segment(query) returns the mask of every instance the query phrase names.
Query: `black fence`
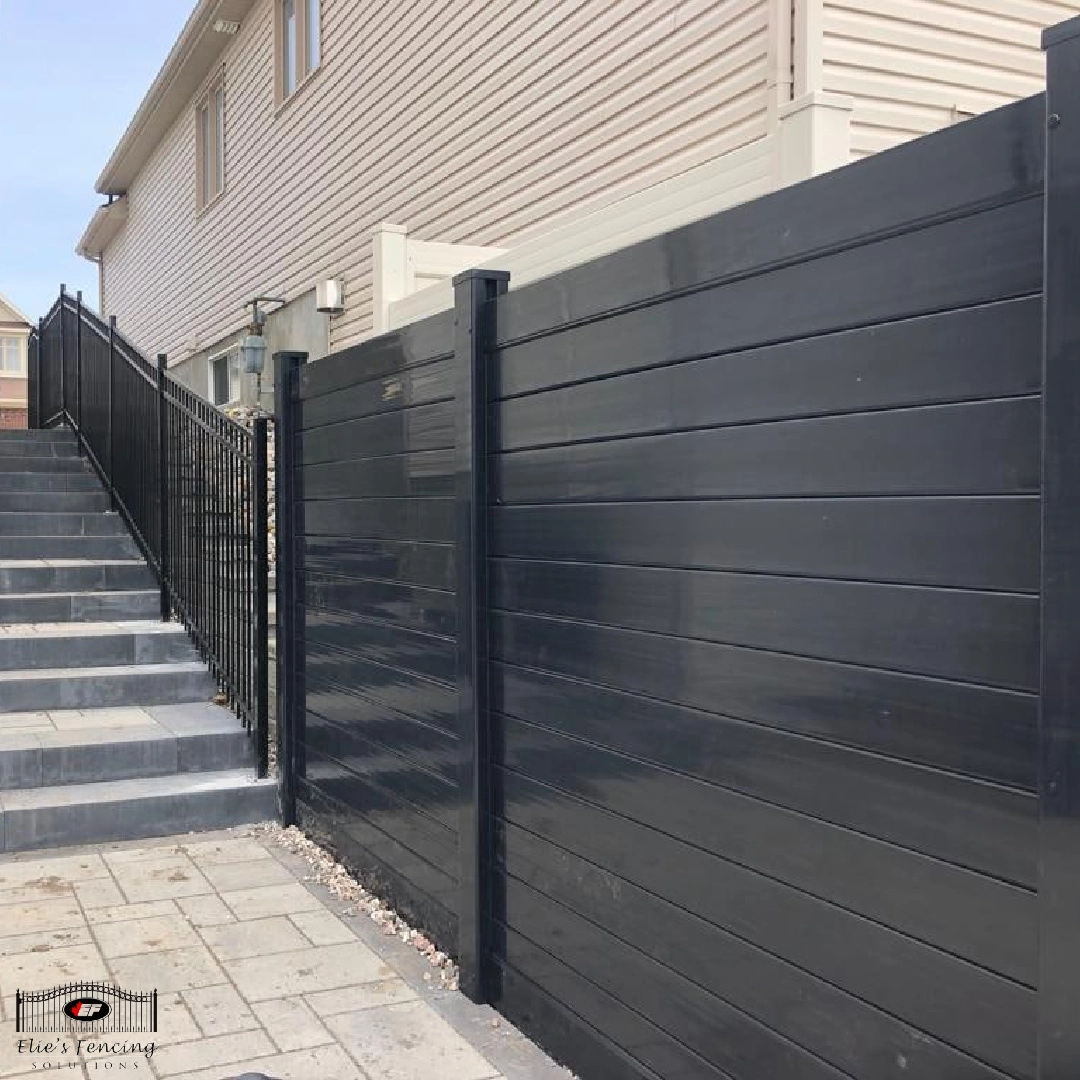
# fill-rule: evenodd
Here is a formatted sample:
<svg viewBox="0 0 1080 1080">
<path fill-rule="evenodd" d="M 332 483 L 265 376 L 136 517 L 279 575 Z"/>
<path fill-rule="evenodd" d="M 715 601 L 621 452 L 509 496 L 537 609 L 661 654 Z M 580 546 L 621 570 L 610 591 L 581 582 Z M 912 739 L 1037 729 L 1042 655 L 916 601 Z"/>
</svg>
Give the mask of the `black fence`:
<svg viewBox="0 0 1080 1080">
<path fill-rule="evenodd" d="M 239 424 L 168 376 L 164 355 L 153 365 L 117 332 L 114 319 L 107 324 L 62 290 L 59 298 L 31 338 L 30 418 L 32 428 L 69 424 L 160 582 L 162 618 L 178 617 L 188 629 L 217 680 L 225 701 L 234 709 L 255 740 L 258 775 L 266 776 L 268 754 L 267 419 L 256 419 L 250 429 Z"/>
<path fill-rule="evenodd" d="M 1063 1080 L 1080 1074 L 1080 874 L 1080 342 L 1080 20 L 1050 33 L 1049 92 L 511 293 L 503 275 L 474 271 L 456 280 L 456 309 L 312 364 L 286 357 L 279 370 L 278 511 L 286 813 L 334 848 L 459 959 L 465 992 L 490 1001 L 585 1077 L 679 1080 Z"/>
</svg>

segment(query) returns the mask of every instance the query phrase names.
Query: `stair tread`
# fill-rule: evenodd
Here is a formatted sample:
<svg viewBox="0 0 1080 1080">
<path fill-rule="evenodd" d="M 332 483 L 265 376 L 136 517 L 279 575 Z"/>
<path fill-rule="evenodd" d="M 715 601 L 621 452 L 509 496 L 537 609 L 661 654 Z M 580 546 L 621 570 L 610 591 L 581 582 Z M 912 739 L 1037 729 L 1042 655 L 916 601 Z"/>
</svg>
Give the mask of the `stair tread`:
<svg viewBox="0 0 1080 1080">
<path fill-rule="evenodd" d="M 276 781 L 269 779 L 257 780 L 250 769 L 236 769 L 211 772 L 182 773 L 155 777 L 105 781 L 35 788 L 16 789 L 0 792 L 0 808 L 4 811 L 34 809 L 44 807 L 105 803 L 136 798 L 192 794 L 233 789 L 276 787 Z"/>
<path fill-rule="evenodd" d="M 0 638 L 53 637 L 57 636 L 70 638 L 104 636 L 120 634 L 162 634 L 186 636 L 186 631 L 180 623 L 165 623 L 160 620 L 116 620 L 112 621 L 18 623 L 0 624 Z"/>
<path fill-rule="evenodd" d="M 126 674 L 145 675 L 173 673 L 184 674 L 193 673 L 208 674 L 205 663 L 193 661 L 153 664 L 121 665 L 93 667 L 28 669 L 13 671 L 0 671 L 0 682 L 5 682 L 30 679 L 71 678 L 74 673 L 80 679 L 99 677 L 115 678 Z"/>
<path fill-rule="evenodd" d="M 0 598 L 19 599 L 30 599 L 53 598 L 60 596 L 93 596 L 102 597 L 142 595 L 160 596 L 159 590 L 151 589 L 131 589 L 111 590 L 89 589 L 68 589 L 59 591 L 39 592 L 0 592 Z"/>
<path fill-rule="evenodd" d="M 75 735 L 86 730 L 99 735 L 114 734 L 119 738 L 129 733 L 152 737 L 159 735 L 185 737 L 209 734 L 231 733 L 244 730 L 233 711 L 208 701 L 167 705 L 86 707 L 78 709 L 55 709 L 38 711 L 0 713 L 0 736 L 2 740 L 39 736 L 47 738 L 50 742 L 65 735 Z"/>
<path fill-rule="evenodd" d="M 121 559 L 117 558 L 83 559 L 44 558 L 40 559 L 6 559 L 0 558 L 0 570 L 4 570 L 64 568 L 102 567 L 121 566 L 146 566 L 145 561 L 139 558 Z"/>
</svg>

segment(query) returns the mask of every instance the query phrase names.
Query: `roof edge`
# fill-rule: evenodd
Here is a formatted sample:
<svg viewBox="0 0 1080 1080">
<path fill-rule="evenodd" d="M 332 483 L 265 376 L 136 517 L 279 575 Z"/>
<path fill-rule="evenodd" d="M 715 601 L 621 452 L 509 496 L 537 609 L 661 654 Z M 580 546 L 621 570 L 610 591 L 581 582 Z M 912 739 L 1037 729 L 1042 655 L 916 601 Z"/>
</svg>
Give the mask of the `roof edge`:
<svg viewBox="0 0 1080 1080">
<path fill-rule="evenodd" d="M 242 22 L 256 0 L 198 0 L 162 66 L 120 139 L 95 184 L 96 192 L 105 195 L 121 195 L 148 159 L 168 129 L 189 103 L 190 98 L 232 40 L 232 34 L 215 32 L 214 24 L 219 18 L 232 22 Z"/>
<path fill-rule="evenodd" d="M 126 223 L 128 216 L 128 204 L 126 198 L 118 198 L 105 205 L 97 207 L 75 249 L 78 255 L 91 261 L 95 261 L 103 255 L 105 248 L 109 245 Z"/>
</svg>

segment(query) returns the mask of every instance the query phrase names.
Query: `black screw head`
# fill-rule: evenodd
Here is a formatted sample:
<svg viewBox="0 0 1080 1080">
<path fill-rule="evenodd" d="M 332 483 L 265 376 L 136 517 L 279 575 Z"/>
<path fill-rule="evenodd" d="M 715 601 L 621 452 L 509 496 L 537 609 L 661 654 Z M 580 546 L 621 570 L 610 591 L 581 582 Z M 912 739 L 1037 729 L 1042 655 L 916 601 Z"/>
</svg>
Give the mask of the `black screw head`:
<svg viewBox="0 0 1080 1080">
<path fill-rule="evenodd" d="M 1061 118 L 1059 114 L 1053 113 L 1048 116 L 1047 124 L 1050 129 L 1054 129 L 1060 126 L 1061 122 Z"/>
</svg>

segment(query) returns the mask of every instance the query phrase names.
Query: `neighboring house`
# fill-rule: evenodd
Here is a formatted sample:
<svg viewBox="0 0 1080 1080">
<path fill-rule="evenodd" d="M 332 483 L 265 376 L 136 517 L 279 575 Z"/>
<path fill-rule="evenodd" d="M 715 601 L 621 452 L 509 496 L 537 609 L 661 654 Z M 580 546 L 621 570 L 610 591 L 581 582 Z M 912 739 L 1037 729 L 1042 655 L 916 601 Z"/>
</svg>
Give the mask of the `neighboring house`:
<svg viewBox="0 0 1080 1080">
<path fill-rule="evenodd" d="M 1044 86 L 1039 30 L 1080 11 L 1080 0 L 506 0 L 494 4 L 482 0 L 200 0 L 96 184 L 109 203 L 95 212 L 78 249 L 100 265 L 101 312 L 117 316 L 124 333 L 149 353 L 167 352 L 176 375 L 219 404 L 242 393 L 236 346 L 245 329 L 244 305 L 259 294 L 288 301 L 268 322 L 269 347 L 303 349 L 314 358 L 449 305 L 451 275 L 478 264 L 510 269 L 513 287 L 1032 93 Z M 316 286 L 327 279 L 343 285 L 343 307 L 331 317 L 316 310 Z"/>
<path fill-rule="evenodd" d="M 0 295 L 0 429 L 25 428 L 27 424 L 28 385 L 27 378 L 27 347 L 31 326 L 25 316 L 10 302 Z"/>
</svg>

